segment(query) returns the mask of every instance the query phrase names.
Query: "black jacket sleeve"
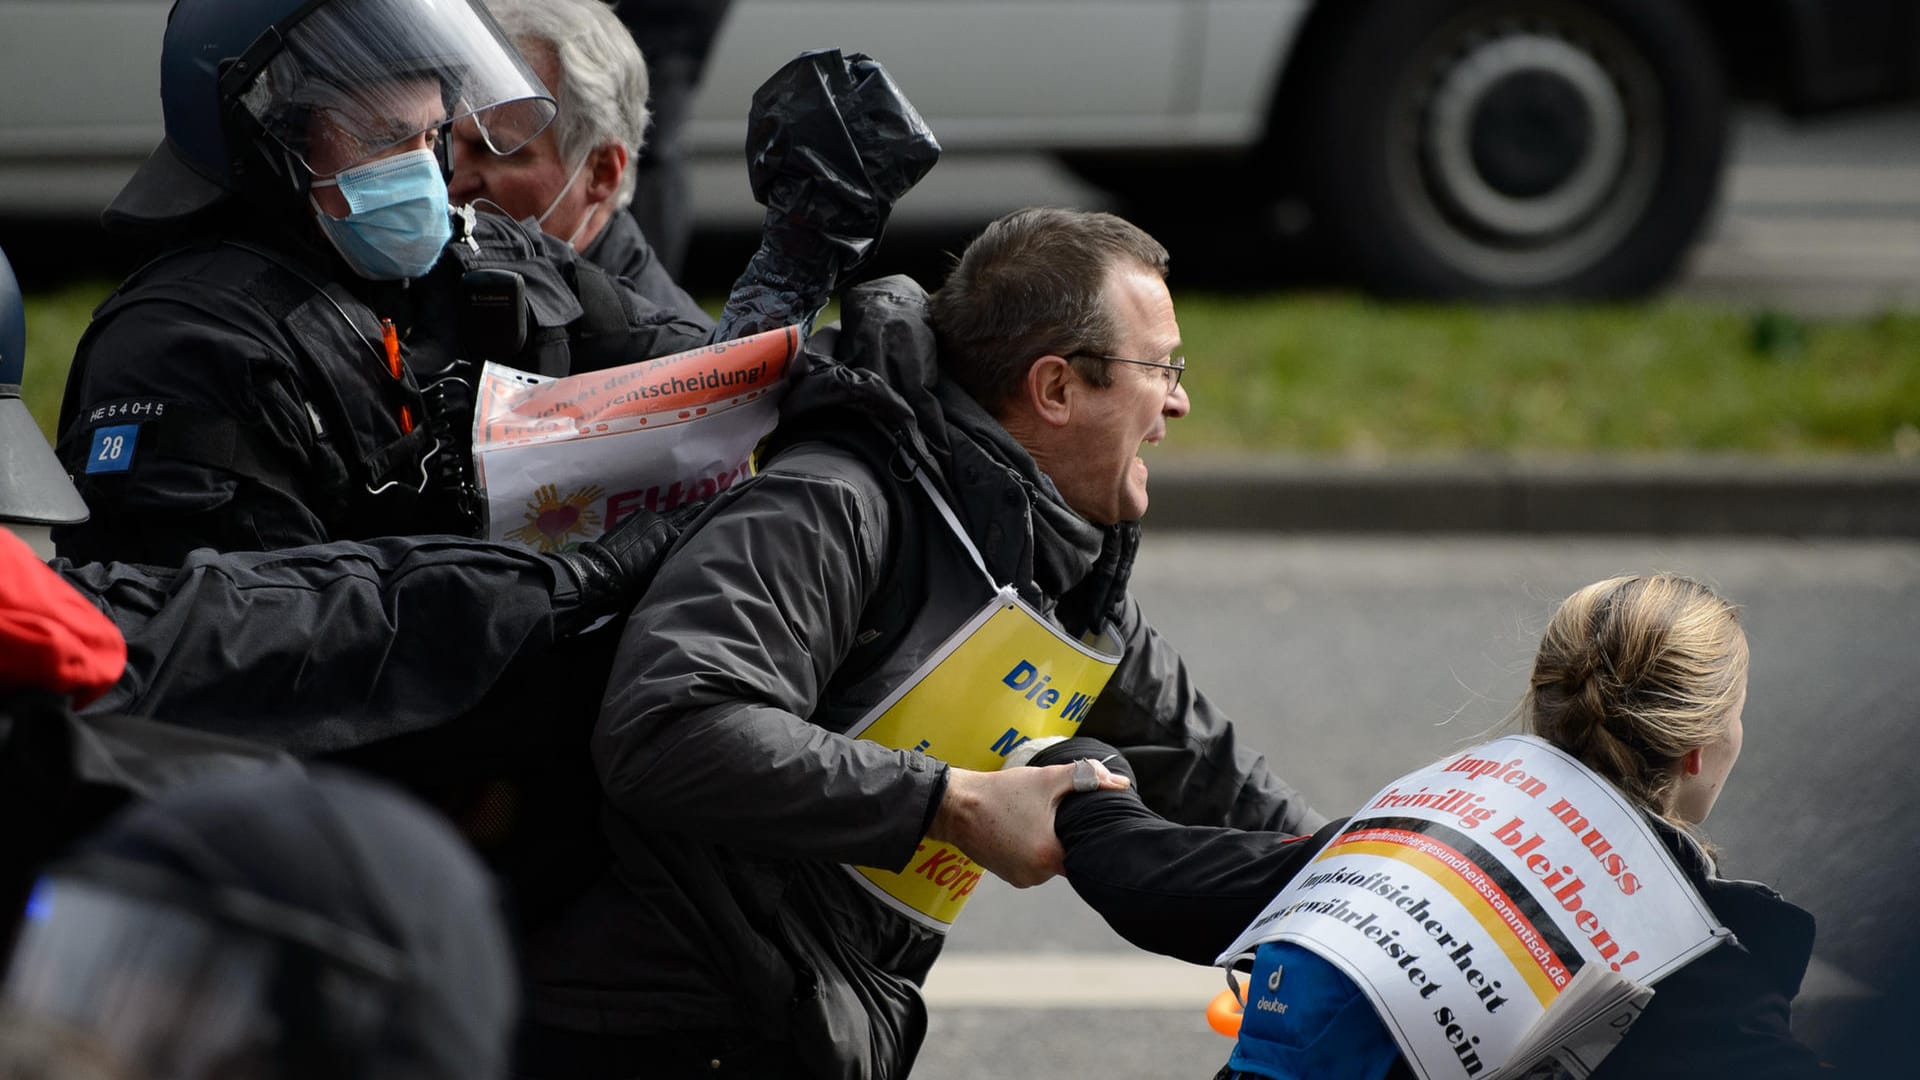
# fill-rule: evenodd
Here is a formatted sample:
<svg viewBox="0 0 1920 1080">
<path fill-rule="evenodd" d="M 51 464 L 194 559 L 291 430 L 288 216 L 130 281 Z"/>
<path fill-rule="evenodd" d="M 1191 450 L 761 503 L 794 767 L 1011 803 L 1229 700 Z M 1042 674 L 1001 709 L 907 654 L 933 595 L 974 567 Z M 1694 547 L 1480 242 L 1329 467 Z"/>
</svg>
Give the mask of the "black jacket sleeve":
<svg viewBox="0 0 1920 1080">
<path fill-rule="evenodd" d="M 1843 1076 L 1823 1066 L 1817 1054 L 1793 1034 L 1790 1011 L 1811 954 L 1815 928 L 1812 916 L 1763 885 L 1712 878 L 1701 891 L 1717 916 L 1736 936 L 1656 983 L 1654 996 L 1623 1041 L 1603 1061 L 1595 1077 L 1640 1080 L 1651 1077 L 1804 1078 Z"/>
<path fill-rule="evenodd" d="M 1791 1032 L 1789 996 L 1756 975 L 1754 959 L 1738 944 L 1725 944 L 1705 954 L 1655 986 L 1655 995 L 1629 1033 L 1601 1064 L 1595 1075 L 1603 1078 L 1706 1077 L 1816 1080 L 1841 1074 L 1823 1069 L 1819 1057 Z"/>
<path fill-rule="evenodd" d="M 1345 822 L 1332 822 L 1310 836 L 1171 823 L 1148 809 L 1135 789 L 1068 795 L 1056 813 L 1055 829 L 1066 851 L 1067 878 L 1078 894 L 1124 938 L 1143 949 L 1208 966 Z M 1060 764 L 1091 756 L 1115 771 L 1133 777 L 1128 760 L 1098 740 L 1077 737 L 1039 752 L 1033 765 Z"/>
<path fill-rule="evenodd" d="M 55 559 L 52 567 L 112 618 L 128 641 L 128 668 L 118 684 L 89 710 L 156 717 L 217 733 L 254 739 L 304 756 L 350 749 L 453 719 L 471 710 L 514 662 L 540 656 L 580 620 L 578 584 L 555 560 L 513 547 L 447 537 L 411 537 L 319 545 L 274 552 L 193 552 L 177 570 L 122 564 L 78 565 Z"/>
</svg>

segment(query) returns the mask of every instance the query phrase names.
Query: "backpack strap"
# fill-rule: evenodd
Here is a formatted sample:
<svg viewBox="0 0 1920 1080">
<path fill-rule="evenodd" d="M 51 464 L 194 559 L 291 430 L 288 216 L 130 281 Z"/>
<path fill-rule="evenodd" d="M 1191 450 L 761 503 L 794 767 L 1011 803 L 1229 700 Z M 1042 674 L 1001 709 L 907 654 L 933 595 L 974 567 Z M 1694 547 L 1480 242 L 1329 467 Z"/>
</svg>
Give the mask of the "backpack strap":
<svg viewBox="0 0 1920 1080">
<path fill-rule="evenodd" d="M 917 557 L 926 550 L 927 515 L 902 512 L 911 501 L 925 498 L 915 477 L 927 470 L 904 437 L 887 433 L 868 421 L 842 417 L 849 422 L 808 427 L 806 433 L 787 443 L 780 452 L 782 457 L 815 446 L 829 447 L 855 457 L 883 487 L 892 519 L 891 536 L 880 572 L 878 585 L 862 612 L 854 643 L 831 677 L 826 692 L 857 684 L 893 655 L 927 600 L 927 583 L 919 568 L 908 564 L 907 554 Z"/>
</svg>

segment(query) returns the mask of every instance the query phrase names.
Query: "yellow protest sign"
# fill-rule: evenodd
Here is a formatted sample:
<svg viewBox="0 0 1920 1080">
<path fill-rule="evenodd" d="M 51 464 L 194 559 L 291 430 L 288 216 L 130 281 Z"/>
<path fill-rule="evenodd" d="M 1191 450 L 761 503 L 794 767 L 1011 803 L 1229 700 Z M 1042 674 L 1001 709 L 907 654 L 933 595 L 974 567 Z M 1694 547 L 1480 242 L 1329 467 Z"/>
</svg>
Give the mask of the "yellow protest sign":
<svg viewBox="0 0 1920 1080">
<path fill-rule="evenodd" d="M 1004 588 L 898 691 L 851 734 L 900 749 L 917 749 L 959 768 L 996 770 L 1011 750 L 1031 738 L 1073 734 L 1121 659 L 1070 639 Z M 940 930 L 950 926 L 976 887 L 983 871 L 951 844 L 923 839 L 911 862 L 899 873 L 857 866 L 854 871 L 896 909 Z"/>
</svg>

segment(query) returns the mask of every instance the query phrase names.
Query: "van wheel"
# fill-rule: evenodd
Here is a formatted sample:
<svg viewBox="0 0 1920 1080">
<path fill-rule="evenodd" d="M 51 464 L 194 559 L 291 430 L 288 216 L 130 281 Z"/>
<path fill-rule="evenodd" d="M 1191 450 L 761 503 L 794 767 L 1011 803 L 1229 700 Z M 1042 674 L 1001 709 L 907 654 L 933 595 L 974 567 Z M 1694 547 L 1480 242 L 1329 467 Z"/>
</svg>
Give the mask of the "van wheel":
<svg viewBox="0 0 1920 1080">
<path fill-rule="evenodd" d="M 1308 96 L 1290 105 L 1305 120 L 1292 152 L 1304 156 L 1311 200 L 1330 247 L 1365 285 L 1391 293 L 1468 298 L 1606 297 L 1643 293 L 1667 281 L 1701 228 L 1718 191 L 1727 125 L 1726 93 L 1715 48 L 1686 5 L 1665 0 L 1412 0 L 1363 6 L 1302 45 L 1313 74 L 1297 87 Z"/>
</svg>

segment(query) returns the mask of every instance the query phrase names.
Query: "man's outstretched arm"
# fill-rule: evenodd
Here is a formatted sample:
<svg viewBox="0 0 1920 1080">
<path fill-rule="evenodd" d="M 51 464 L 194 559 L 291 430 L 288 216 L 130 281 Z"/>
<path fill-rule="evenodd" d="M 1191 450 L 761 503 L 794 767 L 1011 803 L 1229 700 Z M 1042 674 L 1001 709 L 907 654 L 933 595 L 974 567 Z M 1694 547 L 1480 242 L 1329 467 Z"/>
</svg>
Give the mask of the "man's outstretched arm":
<svg viewBox="0 0 1920 1080">
<path fill-rule="evenodd" d="M 1140 948 L 1207 966 L 1319 850 L 1343 822 L 1330 823 L 1311 835 L 1176 824 L 1152 812 L 1133 789 L 1105 789 L 1066 796 L 1055 817 L 1055 829 L 1065 850 L 1065 874 L 1077 893 L 1122 936 Z M 1125 777 L 1134 773 L 1126 758 L 1098 739 L 1074 738 L 1039 751 L 1032 764 L 1047 765 L 1090 757 Z"/>
<path fill-rule="evenodd" d="M 53 568 L 111 618 L 129 643 L 127 672 L 90 710 L 141 715 L 262 742 L 303 755 L 337 752 L 434 726 L 470 712 L 514 664 L 537 658 L 602 616 L 624 610 L 644 585 L 672 536 L 662 521 L 643 514 L 594 544 L 558 557 L 468 538 L 425 536 L 323 544 L 269 552 L 194 551 L 177 570 L 120 563 L 75 564 L 55 559 Z"/>
</svg>

